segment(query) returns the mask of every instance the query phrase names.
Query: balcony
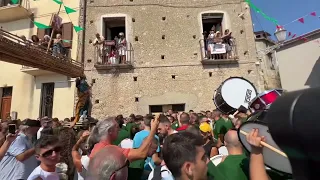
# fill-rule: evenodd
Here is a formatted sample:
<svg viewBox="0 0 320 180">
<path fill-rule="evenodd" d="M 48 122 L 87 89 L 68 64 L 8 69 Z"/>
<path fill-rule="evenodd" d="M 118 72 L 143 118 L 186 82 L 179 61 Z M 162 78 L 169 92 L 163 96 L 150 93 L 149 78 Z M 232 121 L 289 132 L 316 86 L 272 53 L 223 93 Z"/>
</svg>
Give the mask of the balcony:
<svg viewBox="0 0 320 180">
<path fill-rule="evenodd" d="M 45 73 L 52 72 L 68 76 L 69 77 L 78 77 L 84 74 L 83 64 L 67 57 L 63 55 L 59 54 L 56 56 L 52 56 L 53 52 L 39 45 L 32 44 L 31 42 L 24 40 L 17 36 L 5 31 L 0 29 L 0 60 L 6 62 L 10 63 L 23 65 L 22 71 L 31 74 L 41 74 Z M 37 71 L 37 68 L 42 69 Z M 32 66 L 34 68 L 28 68 Z"/>
<path fill-rule="evenodd" d="M 17 3 L 19 4 L 12 4 L 11 0 L 1 0 L 0 3 L 0 23 L 4 23 L 21 19 L 25 19 L 31 16 L 32 14 L 30 7 L 29 0 L 21 0 Z"/>
<path fill-rule="evenodd" d="M 201 63 L 204 65 L 212 65 L 231 64 L 237 64 L 239 59 L 237 54 L 237 50 L 236 39 L 234 38 L 233 37 L 231 45 L 229 45 L 230 48 L 226 47 L 229 46 L 225 44 L 221 44 L 215 45 L 215 49 L 216 48 L 212 54 L 210 56 L 210 52 L 206 49 L 209 49 L 204 45 L 206 44 L 204 40 L 203 39 L 199 41 L 200 45 L 201 57 Z"/>
<path fill-rule="evenodd" d="M 132 69 L 133 67 L 132 62 L 133 64 L 133 49 L 131 43 L 127 43 L 127 47 L 123 48 L 118 47 L 114 41 L 106 40 L 100 47 L 96 46 L 93 48 L 95 48 L 94 53 L 94 67 L 98 70 L 106 70 L 121 69 L 125 70 L 128 69 Z"/>
<path fill-rule="evenodd" d="M 27 66 L 25 66 L 23 65 L 21 69 L 21 73 L 22 72 L 29 74 L 33 76 L 37 76 L 46 75 L 54 74 L 53 72 L 44 70 L 43 69 L 35 68 Z"/>
</svg>

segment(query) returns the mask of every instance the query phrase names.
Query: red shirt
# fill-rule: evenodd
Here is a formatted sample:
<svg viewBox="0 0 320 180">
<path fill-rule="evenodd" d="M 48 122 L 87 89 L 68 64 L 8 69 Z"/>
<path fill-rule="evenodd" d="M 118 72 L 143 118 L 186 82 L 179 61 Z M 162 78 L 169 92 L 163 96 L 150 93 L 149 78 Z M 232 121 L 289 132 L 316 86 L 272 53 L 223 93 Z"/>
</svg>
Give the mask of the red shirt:
<svg viewBox="0 0 320 180">
<path fill-rule="evenodd" d="M 104 148 L 108 146 L 111 146 L 119 148 L 119 150 L 123 153 L 126 158 L 128 158 L 128 155 L 130 151 L 130 149 L 125 149 L 118 146 L 113 145 L 108 143 L 104 141 L 100 142 L 94 145 L 94 147 L 91 152 L 90 157 L 91 158 L 97 153 Z"/>
<path fill-rule="evenodd" d="M 190 126 L 188 125 L 182 125 L 182 126 L 176 129 L 176 131 L 184 131 Z"/>
</svg>

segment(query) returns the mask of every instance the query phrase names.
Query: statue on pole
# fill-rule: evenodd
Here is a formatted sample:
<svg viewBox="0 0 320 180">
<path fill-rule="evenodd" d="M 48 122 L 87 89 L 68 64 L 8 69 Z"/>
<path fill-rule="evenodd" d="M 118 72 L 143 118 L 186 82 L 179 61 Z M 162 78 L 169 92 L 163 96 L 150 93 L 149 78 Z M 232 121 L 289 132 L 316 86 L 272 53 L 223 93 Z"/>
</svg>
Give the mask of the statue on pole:
<svg viewBox="0 0 320 180">
<path fill-rule="evenodd" d="M 87 82 L 86 79 L 85 75 L 84 75 L 79 78 L 76 79 L 76 84 L 78 100 L 76 106 L 76 111 L 75 120 L 71 123 L 70 128 L 73 128 L 80 119 L 80 117 L 86 116 L 88 112 L 90 103 L 91 89 L 91 88 Z"/>
</svg>

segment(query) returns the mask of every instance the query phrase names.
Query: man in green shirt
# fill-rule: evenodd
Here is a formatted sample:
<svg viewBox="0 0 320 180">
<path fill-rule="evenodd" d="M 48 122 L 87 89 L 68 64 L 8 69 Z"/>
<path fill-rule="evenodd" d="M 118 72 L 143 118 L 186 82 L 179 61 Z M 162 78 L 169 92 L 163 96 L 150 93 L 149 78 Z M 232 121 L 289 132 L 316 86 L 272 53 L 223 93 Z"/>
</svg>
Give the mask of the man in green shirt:
<svg viewBox="0 0 320 180">
<path fill-rule="evenodd" d="M 223 144 L 224 140 L 224 136 L 228 131 L 229 130 L 233 128 L 233 124 L 232 121 L 227 118 L 226 115 L 224 115 L 220 117 L 220 119 L 215 122 L 214 129 L 214 137 L 218 142 L 217 147 L 219 147 Z"/>
<path fill-rule="evenodd" d="M 121 142 L 123 140 L 130 137 L 130 133 L 129 132 L 131 131 L 128 131 L 123 128 L 122 129 L 124 122 L 123 117 L 119 116 L 117 116 L 116 119 L 115 119 L 119 126 L 120 130 L 118 134 L 118 136 L 116 140 L 111 144 L 115 145 L 119 145 Z"/>
<path fill-rule="evenodd" d="M 217 167 L 218 170 L 226 176 L 228 180 L 248 180 L 250 179 L 249 172 L 249 161 L 248 157 L 244 155 L 243 150 L 242 144 L 240 142 L 238 138 L 237 131 L 233 130 L 231 130 L 226 133 L 224 140 L 224 143 L 228 151 L 229 155 L 223 157 L 222 161 Z"/>
</svg>

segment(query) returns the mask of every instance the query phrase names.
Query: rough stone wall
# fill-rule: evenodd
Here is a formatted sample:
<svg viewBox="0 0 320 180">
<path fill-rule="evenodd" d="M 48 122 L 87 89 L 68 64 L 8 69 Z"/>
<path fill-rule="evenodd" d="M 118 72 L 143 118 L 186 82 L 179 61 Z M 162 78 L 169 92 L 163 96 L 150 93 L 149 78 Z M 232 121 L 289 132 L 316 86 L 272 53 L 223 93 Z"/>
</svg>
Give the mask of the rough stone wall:
<svg viewBox="0 0 320 180">
<path fill-rule="evenodd" d="M 212 100 L 214 91 L 223 81 L 231 76 L 238 76 L 246 78 L 255 84 L 257 89 L 260 89 L 258 80 L 257 70 L 255 64 L 256 60 L 256 52 L 250 12 L 245 3 L 241 3 L 237 0 L 226 0 L 222 1 L 212 0 L 202 0 L 198 1 L 186 0 L 151 0 L 147 2 L 140 0 L 95 0 L 91 0 L 87 5 L 87 18 L 85 42 L 85 70 L 88 80 L 95 79 L 93 86 L 93 108 L 92 115 L 98 118 L 103 118 L 108 115 L 115 115 L 120 113 L 127 115 L 131 113 L 140 114 L 145 114 L 149 112 L 149 105 L 174 104 L 186 103 L 186 110 L 211 110 L 215 108 Z M 118 14 L 126 14 L 126 35 L 134 50 L 133 64 L 134 68 L 130 70 L 110 71 L 97 71 L 94 67 L 94 47 L 87 42 L 94 39 L 94 34 L 101 31 L 101 16 L 108 14 Z M 225 12 L 227 28 L 231 30 L 233 35 L 236 39 L 239 63 L 227 65 L 202 65 L 199 40 L 202 39 L 202 30 L 201 13 L 208 11 Z M 237 17 L 241 12 L 245 12 L 244 19 Z M 133 81 L 133 77 L 137 77 L 137 81 Z M 166 39 L 161 39 L 164 34 Z M 134 41 L 137 36 L 139 41 Z M 172 80 L 172 75 L 177 76 Z M 211 78 L 209 72 L 213 73 Z M 166 16 L 166 20 L 161 19 Z M 164 54 L 164 59 L 160 58 Z M 88 59 L 93 60 L 88 63 Z"/>
<path fill-rule="evenodd" d="M 279 77 L 278 67 L 277 67 L 275 54 L 273 51 L 272 57 L 273 59 L 272 60 L 275 66 L 275 69 L 271 69 L 271 63 L 269 58 L 268 55 L 266 55 L 262 56 L 262 59 L 260 59 L 260 64 L 258 68 L 260 72 L 261 76 L 261 84 L 263 84 L 263 89 L 270 90 L 268 89 L 281 88 L 280 75 Z M 257 51 L 262 50 L 270 46 L 274 45 L 265 40 L 256 40 L 256 43 Z"/>
</svg>

